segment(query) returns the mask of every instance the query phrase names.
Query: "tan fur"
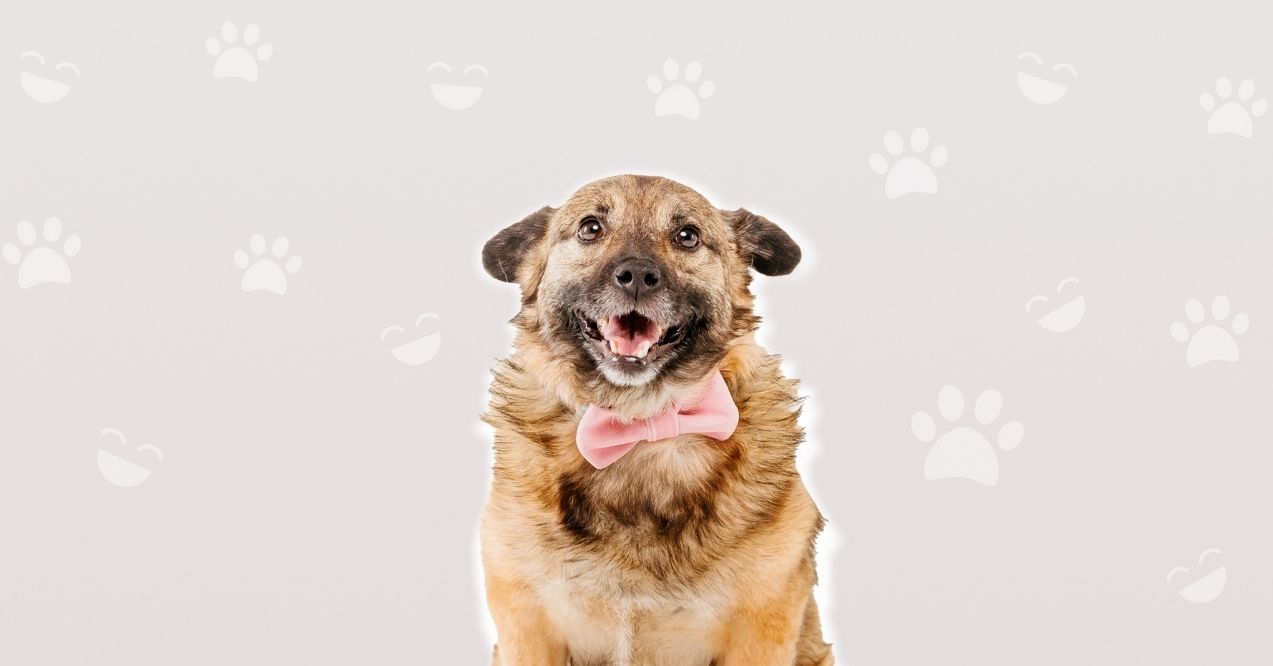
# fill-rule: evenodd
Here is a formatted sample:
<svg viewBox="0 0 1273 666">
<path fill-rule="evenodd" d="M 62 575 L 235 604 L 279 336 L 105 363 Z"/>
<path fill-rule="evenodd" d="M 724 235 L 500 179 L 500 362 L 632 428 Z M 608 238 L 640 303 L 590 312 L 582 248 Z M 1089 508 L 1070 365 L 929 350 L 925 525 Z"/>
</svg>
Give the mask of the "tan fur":
<svg viewBox="0 0 1273 666">
<path fill-rule="evenodd" d="M 823 520 L 795 470 L 795 451 L 802 438 L 795 381 L 781 376 L 779 360 L 755 344 L 747 242 L 736 218 L 715 208 L 690 189 L 666 179 L 626 176 L 591 183 L 543 220 L 544 232 L 516 269 L 523 291 L 513 354 L 494 369 L 491 405 L 483 419 L 495 428 L 494 480 L 480 529 L 488 602 L 499 636 L 493 663 L 505 666 L 793 666 L 826 666 L 835 662 L 823 640 L 812 592 L 815 577 L 812 547 Z M 572 238 L 578 218 L 596 205 L 606 206 L 616 231 L 628 242 L 654 249 L 686 288 L 713 289 L 718 298 L 707 305 L 722 347 L 645 387 L 611 385 L 584 364 L 548 321 L 551 304 L 583 274 L 595 271 L 600 254 L 581 251 Z M 738 430 L 725 442 L 692 434 L 639 446 L 604 471 L 593 469 L 577 452 L 574 437 L 581 408 L 591 403 L 608 405 L 626 418 L 644 418 L 691 396 L 712 368 L 719 368 L 741 412 Z M 681 253 L 663 240 L 667 217 L 688 213 L 714 245 L 711 252 Z"/>
</svg>

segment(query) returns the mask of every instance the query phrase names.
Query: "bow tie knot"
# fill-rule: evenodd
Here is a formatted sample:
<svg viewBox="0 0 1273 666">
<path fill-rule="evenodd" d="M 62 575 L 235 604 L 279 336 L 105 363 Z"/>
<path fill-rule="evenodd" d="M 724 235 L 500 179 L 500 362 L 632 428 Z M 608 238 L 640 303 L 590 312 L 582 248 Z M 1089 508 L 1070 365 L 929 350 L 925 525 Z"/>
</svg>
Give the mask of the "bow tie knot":
<svg viewBox="0 0 1273 666">
<path fill-rule="evenodd" d="M 739 415 L 738 410 L 719 371 L 714 371 L 698 396 L 683 406 L 673 406 L 655 416 L 625 424 L 618 421 L 611 410 L 594 405 L 589 406 L 580 421 L 577 432 L 577 445 L 584 458 L 598 469 L 605 468 L 626 454 L 639 443 L 645 441 L 653 442 L 672 438 L 685 434 L 701 434 L 717 440 L 724 440 L 730 437 L 737 426 Z"/>
<path fill-rule="evenodd" d="M 655 417 L 643 421 L 647 428 L 647 433 L 644 441 L 657 441 L 677 437 L 680 433 L 679 412 L 670 410 Z"/>
</svg>

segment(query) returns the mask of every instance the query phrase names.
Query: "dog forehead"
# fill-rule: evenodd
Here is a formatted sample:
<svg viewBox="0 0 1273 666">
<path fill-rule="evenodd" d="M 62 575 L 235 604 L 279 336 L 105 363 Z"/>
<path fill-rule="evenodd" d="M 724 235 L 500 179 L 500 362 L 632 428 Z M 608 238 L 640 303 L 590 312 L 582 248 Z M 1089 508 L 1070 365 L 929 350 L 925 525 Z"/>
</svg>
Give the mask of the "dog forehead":
<svg viewBox="0 0 1273 666">
<path fill-rule="evenodd" d="M 612 225 L 631 227 L 663 227 L 671 220 L 680 218 L 707 227 L 723 226 L 719 211 L 695 190 L 670 179 L 653 176 L 624 175 L 607 178 L 585 185 L 573 194 L 559 210 L 557 220 L 561 231 L 573 233 L 575 225 L 586 215 L 601 214 Z"/>
</svg>

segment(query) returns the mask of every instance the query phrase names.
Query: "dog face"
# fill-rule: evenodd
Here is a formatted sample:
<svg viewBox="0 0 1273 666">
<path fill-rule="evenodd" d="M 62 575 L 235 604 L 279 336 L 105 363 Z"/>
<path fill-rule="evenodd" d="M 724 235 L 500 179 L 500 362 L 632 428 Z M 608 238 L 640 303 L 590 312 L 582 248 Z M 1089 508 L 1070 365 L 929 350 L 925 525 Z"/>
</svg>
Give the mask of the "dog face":
<svg viewBox="0 0 1273 666">
<path fill-rule="evenodd" d="M 768 276 L 790 273 L 801 259 L 798 245 L 776 225 L 745 210 L 721 211 L 692 189 L 666 178 L 624 175 L 586 184 L 558 208 L 545 207 L 497 234 L 483 248 L 485 270 L 498 279 L 521 284 L 523 308 L 514 322 L 555 357 L 569 362 L 584 385 L 603 381 L 614 387 L 647 387 L 658 384 L 688 385 L 699 381 L 721 358 L 732 341 L 754 329 L 758 320 L 752 313 L 748 267 Z"/>
</svg>

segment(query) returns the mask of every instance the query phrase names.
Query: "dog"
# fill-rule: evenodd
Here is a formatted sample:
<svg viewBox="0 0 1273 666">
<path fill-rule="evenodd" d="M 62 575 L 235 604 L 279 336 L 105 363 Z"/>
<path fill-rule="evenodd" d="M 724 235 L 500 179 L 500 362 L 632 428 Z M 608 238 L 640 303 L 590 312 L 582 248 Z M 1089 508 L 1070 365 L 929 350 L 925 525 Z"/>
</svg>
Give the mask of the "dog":
<svg viewBox="0 0 1273 666">
<path fill-rule="evenodd" d="M 750 270 L 769 276 L 789 274 L 801 260 L 800 247 L 777 225 L 744 209 L 721 211 L 688 186 L 662 177 L 622 175 L 588 183 L 557 208 L 545 207 L 492 236 L 481 251 L 484 269 L 496 279 L 521 286 L 513 353 L 492 370 L 489 407 L 482 419 L 494 429 L 493 481 L 481 521 L 481 548 L 487 600 L 498 634 L 492 663 L 502 666 L 827 666 L 834 663 L 830 645 L 824 642 L 812 589 L 816 581 L 813 544 L 825 522 L 796 471 L 795 452 L 803 437 L 797 383 L 781 374 L 780 359 L 756 345 Z"/>
</svg>

